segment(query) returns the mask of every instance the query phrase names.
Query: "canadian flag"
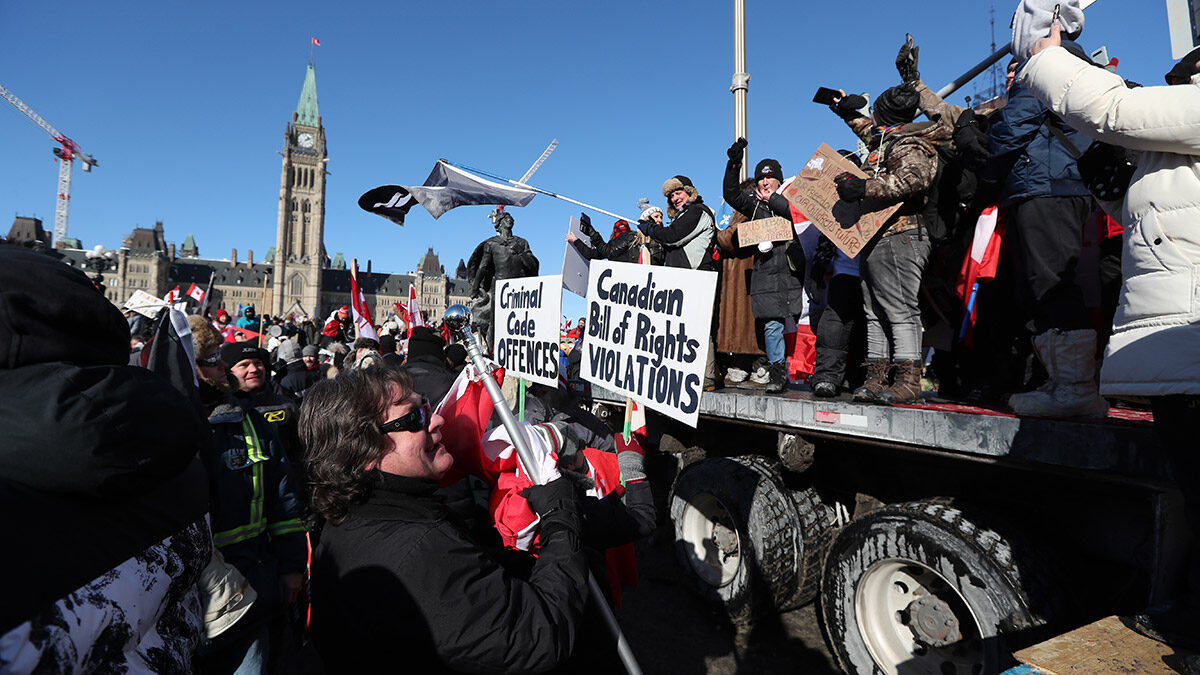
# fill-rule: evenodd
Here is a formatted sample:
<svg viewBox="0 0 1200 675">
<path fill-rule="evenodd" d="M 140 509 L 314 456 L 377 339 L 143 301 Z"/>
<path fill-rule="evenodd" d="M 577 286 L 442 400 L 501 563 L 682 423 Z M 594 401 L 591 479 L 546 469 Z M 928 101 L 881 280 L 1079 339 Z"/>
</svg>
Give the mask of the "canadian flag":
<svg viewBox="0 0 1200 675">
<path fill-rule="evenodd" d="M 356 262 L 351 269 L 351 309 L 359 337 L 366 337 L 378 341 L 378 336 L 364 295 L 357 281 L 357 267 Z"/>
<path fill-rule="evenodd" d="M 173 303 L 177 302 L 180 298 L 180 288 L 177 286 L 166 294 L 163 298 L 165 302 L 169 303 Z"/>
<path fill-rule="evenodd" d="M 455 459 L 454 465 L 443 480 L 443 484 L 451 484 L 466 475 L 474 475 L 494 485 L 499 470 L 494 464 L 496 457 L 487 455 L 482 446 L 482 441 L 494 410 L 494 404 L 486 390 L 482 377 L 491 376 L 499 383 L 503 383 L 504 371 L 489 360 L 490 374 L 482 375 L 473 364 L 468 364 L 459 374 L 445 397 L 437 406 L 435 412 L 443 418 L 442 437 L 447 450 Z"/>
<path fill-rule="evenodd" d="M 965 258 L 960 273 L 956 290 L 959 296 L 964 302 L 964 316 L 960 334 L 967 346 L 972 346 L 972 330 L 976 320 L 976 298 L 980 283 L 991 281 L 995 278 L 1003 250 L 1003 242 L 1006 229 L 1006 223 L 997 206 L 990 206 L 982 211 L 976 223 L 970 254 Z"/>
<path fill-rule="evenodd" d="M 425 325 L 418 301 L 415 286 L 410 284 L 408 306 L 408 313 L 410 329 L 416 327 Z"/>
<path fill-rule="evenodd" d="M 193 283 L 190 286 L 185 294 L 194 299 L 198 302 L 202 302 L 205 295 L 205 290 Z"/>
<path fill-rule="evenodd" d="M 314 37 L 312 39 L 312 45 L 316 46 L 320 46 L 320 42 L 318 38 Z"/>
</svg>

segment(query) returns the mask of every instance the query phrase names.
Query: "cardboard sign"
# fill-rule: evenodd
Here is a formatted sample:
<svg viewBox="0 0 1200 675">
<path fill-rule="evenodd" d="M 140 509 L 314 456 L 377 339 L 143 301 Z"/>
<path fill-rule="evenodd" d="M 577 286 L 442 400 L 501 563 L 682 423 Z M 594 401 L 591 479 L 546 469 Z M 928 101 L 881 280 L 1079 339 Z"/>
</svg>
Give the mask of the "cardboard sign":
<svg viewBox="0 0 1200 675">
<path fill-rule="evenodd" d="M 781 217 L 772 217 L 744 222 L 738 225 L 737 233 L 739 246 L 744 247 L 752 246 L 764 241 L 774 242 L 779 241 L 790 241 L 793 237 L 793 224 L 789 219 Z"/>
<path fill-rule="evenodd" d="M 697 421 L 710 340 L 712 312 L 717 273 L 595 260 L 591 262 L 587 293 L 586 332 L 582 346 L 581 373 L 585 380 L 626 396 L 694 427 Z"/>
<path fill-rule="evenodd" d="M 148 293 L 141 290 L 136 290 L 123 306 L 125 308 L 152 319 L 156 318 L 160 311 L 164 308 L 168 306 L 167 302 Z"/>
<path fill-rule="evenodd" d="M 845 172 L 863 178 L 869 177 L 825 143 L 821 145 L 799 174 L 781 193 L 840 249 L 850 257 L 854 258 L 900 206 L 900 203 L 886 204 L 868 198 L 850 204 L 839 199 L 833 178 Z"/>
<path fill-rule="evenodd" d="M 504 279 L 496 282 L 493 311 L 495 332 L 495 352 L 498 362 L 508 373 L 538 383 L 553 387 L 558 387 L 559 367 L 559 348 L 562 275 Z"/>
<path fill-rule="evenodd" d="M 563 288 L 581 297 L 586 295 L 589 264 L 588 259 L 581 255 L 574 245 L 568 242 L 565 251 L 562 272 Z M 591 243 L 589 237 L 585 236 L 580 230 L 578 218 L 573 216 L 570 220 L 569 229 L 586 246 L 590 247 Z"/>
</svg>

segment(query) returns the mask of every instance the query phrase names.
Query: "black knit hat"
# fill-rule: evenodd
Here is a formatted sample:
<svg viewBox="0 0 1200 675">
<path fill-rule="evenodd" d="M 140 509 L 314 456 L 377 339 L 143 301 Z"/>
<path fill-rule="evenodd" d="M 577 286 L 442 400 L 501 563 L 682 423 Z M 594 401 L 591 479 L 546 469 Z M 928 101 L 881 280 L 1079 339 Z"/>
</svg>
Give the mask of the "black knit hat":
<svg viewBox="0 0 1200 675">
<path fill-rule="evenodd" d="M 1200 61 L 1200 46 L 1190 52 L 1178 62 L 1164 76 L 1167 83 L 1172 84 L 1171 80 L 1174 78 L 1180 78 L 1186 81 L 1191 79 L 1198 72 L 1196 67 L 1197 61 Z"/>
<path fill-rule="evenodd" d="M 775 178 L 781 182 L 783 181 L 783 175 L 780 163 L 774 159 L 766 158 L 758 162 L 755 169 L 754 179 L 756 182 L 764 178 Z"/>
<path fill-rule="evenodd" d="M 408 357 L 412 358 L 424 356 L 432 356 L 438 359 L 443 357 L 444 344 L 442 338 L 433 330 L 426 326 L 419 326 L 412 329 L 408 345 Z"/>
<path fill-rule="evenodd" d="M 0 370 L 34 364 L 67 361 L 83 365 L 124 365 L 129 359 L 129 325 L 118 309 L 105 299 L 84 273 L 49 255 L 14 245 L 0 245 Z"/>
<path fill-rule="evenodd" d="M 220 349 L 221 358 L 228 366 L 232 366 L 243 360 L 250 359 L 258 359 L 265 368 L 269 363 L 269 357 L 266 351 L 260 348 L 253 342 L 245 341 L 247 342 L 228 342 L 222 345 Z"/>
<path fill-rule="evenodd" d="M 892 87 L 886 90 L 879 95 L 874 104 L 874 119 L 876 124 L 880 126 L 889 126 L 912 122 L 918 114 L 919 96 L 910 85 L 904 84 Z"/>
</svg>

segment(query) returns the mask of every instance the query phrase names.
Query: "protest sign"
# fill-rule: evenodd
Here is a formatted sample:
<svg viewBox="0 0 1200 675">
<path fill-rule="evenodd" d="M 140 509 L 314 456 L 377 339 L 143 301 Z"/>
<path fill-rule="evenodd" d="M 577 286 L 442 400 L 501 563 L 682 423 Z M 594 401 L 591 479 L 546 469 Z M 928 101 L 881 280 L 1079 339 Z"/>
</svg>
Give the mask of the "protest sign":
<svg viewBox="0 0 1200 675">
<path fill-rule="evenodd" d="M 123 306 L 125 308 L 152 319 L 156 318 L 158 314 L 163 308 L 168 306 L 167 302 L 148 293 L 141 290 L 136 290 Z"/>
<path fill-rule="evenodd" d="M 589 263 L 588 259 L 581 255 L 572 243 L 566 242 L 562 273 L 563 288 L 581 297 L 585 296 L 587 286 Z M 591 244 L 590 238 L 584 235 L 580 229 L 578 217 L 571 217 L 569 225 L 569 232 L 573 233 L 581 241 L 590 248 Z"/>
<path fill-rule="evenodd" d="M 886 204 L 868 199 L 850 203 L 839 200 L 834 178 L 845 172 L 861 178 L 868 178 L 866 174 L 828 145 L 822 144 L 798 175 L 781 193 L 840 249 L 850 257 L 854 258 L 900 206 L 900 203 Z"/>
<path fill-rule="evenodd" d="M 552 387 L 558 387 L 562 275 L 504 279 L 496 282 L 493 312 L 495 331 L 495 354 L 500 365 L 509 374 Z"/>
<path fill-rule="evenodd" d="M 790 241 L 793 237 L 793 224 L 789 219 L 781 217 L 772 217 L 743 222 L 738 225 L 737 233 L 739 246 L 744 247 L 752 246 L 764 241 L 772 242 L 779 241 Z"/>
<path fill-rule="evenodd" d="M 705 367 L 710 341 L 711 319 L 717 274 L 709 272 L 595 260 L 591 263 L 587 294 L 587 317 L 581 365 L 583 379 L 628 397 L 694 427 L 697 421 Z"/>
</svg>

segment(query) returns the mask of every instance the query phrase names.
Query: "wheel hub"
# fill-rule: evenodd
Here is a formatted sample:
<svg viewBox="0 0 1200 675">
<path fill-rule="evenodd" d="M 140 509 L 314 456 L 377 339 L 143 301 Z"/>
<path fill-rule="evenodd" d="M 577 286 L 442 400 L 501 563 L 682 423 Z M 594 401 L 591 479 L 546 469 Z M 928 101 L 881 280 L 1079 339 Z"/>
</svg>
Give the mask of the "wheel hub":
<svg viewBox="0 0 1200 675">
<path fill-rule="evenodd" d="M 712 536 L 712 540 L 721 553 L 723 560 L 727 560 L 732 557 L 738 555 L 739 549 L 738 537 L 736 531 L 719 523 L 714 523 Z"/>
<path fill-rule="evenodd" d="M 945 647 L 962 640 L 959 621 L 948 604 L 933 596 L 922 594 L 910 602 L 904 611 L 907 615 L 907 624 L 917 642 L 936 648 Z"/>
</svg>

